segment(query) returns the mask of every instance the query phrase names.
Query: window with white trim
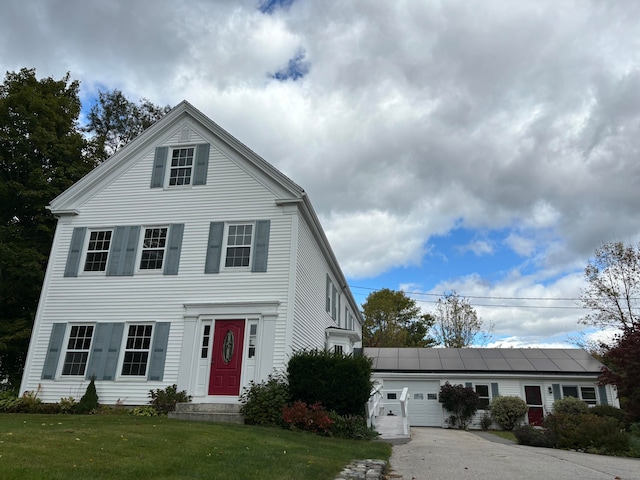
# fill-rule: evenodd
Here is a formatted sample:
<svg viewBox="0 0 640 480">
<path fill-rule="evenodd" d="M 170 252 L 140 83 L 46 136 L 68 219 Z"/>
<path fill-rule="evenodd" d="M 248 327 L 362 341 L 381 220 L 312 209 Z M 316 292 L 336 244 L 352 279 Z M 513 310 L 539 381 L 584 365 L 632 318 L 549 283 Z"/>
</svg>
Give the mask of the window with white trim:
<svg viewBox="0 0 640 480">
<path fill-rule="evenodd" d="M 169 186 L 179 186 L 190 185 L 192 177 L 195 147 L 185 147 L 181 148 L 175 148 L 172 150 L 171 163 L 169 170 Z"/>
<path fill-rule="evenodd" d="M 583 401 L 588 405 L 597 405 L 596 388 L 592 386 L 580 386 L 562 385 L 562 393 L 563 397 L 573 397 L 578 398 Z"/>
<path fill-rule="evenodd" d="M 65 358 L 62 371 L 62 375 L 69 376 L 84 376 L 90 350 L 94 327 L 93 325 L 72 325 L 70 331 L 67 343 Z"/>
<path fill-rule="evenodd" d="M 153 326 L 146 324 L 134 324 L 129 325 L 124 352 L 121 376 L 146 376 L 152 337 Z"/>
<path fill-rule="evenodd" d="M 142 270 L 162 270 L 167 240 L 168 227 L 153 227 L 151 228 L 145 228 L 142 240 L 142 244 L 139 268 Z"/>
<path fill-rule="evenodd" d="M 249 267 L 251 258 L 251 249 L 253 233 L 253 224 L 230 224 L 227 228 L 227 235 L 225 259 L 225 268 Z"/>
<path fill-rule="evenodd" d="M 96 230 L 94 231 L 90 231 L 84 265 L 84 272 L 102 272 L 106 271 L 107 262 L 112 236 L 112 230 Z"/>
<path fill-rule="evenodd" d="M 343 345 L 334 345 L 334 353 L 339 354 L 343 354 L 344 352 L 344 350 Z"/>
<path fill-rule="evenodd" d="M 481 410 L 485 410 L 489 409 L 490 402 L 489 385 L 475 385 L 475 390 L 478 396 L 479 400 L 478 409 Z"/>
</svg>

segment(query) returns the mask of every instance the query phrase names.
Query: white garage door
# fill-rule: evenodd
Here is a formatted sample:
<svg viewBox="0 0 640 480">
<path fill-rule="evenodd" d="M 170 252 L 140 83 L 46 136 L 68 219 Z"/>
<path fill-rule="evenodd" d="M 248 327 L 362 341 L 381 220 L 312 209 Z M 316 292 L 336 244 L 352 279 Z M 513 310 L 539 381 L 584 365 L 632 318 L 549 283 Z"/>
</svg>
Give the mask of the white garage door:
<svg viewBox="0 0 640 480">
<path fill-rule="evenodd" d="M 386 391 L 393 390 L 401 391 L 403 387 L 408 387 L 409 391 L 409 402 L 408 406 L 409 414 L 409 421 L 411 426 L 432 426 L 441 427 L 443 424 L 443 411 L 441 403 L 438 402 L 438 396 L 440 388 L 440 381 L 400 381 L 396 380 L 392 381 L 385 380 L 383 389 Z M 399 410 L 399 404 L 393 405 L 393 400 L 385 399 L 385 405 L 387 405 L 397 414 L 394 410 Z"/>
</svg>

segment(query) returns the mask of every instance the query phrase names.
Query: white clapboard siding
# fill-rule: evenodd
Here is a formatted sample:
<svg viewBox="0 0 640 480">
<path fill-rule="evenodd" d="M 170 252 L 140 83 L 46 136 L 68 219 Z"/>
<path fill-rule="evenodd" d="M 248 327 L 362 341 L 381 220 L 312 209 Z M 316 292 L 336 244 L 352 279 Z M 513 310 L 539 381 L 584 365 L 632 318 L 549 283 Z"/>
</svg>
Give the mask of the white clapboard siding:
<svg viewBox="0 0 640 480">
<path fill-rule="evenodd" d="M 294 307 L 294 322 L 291 346 L 294 351 L 301 349 L 314 347 L 320 349 L 324 348 L 326 339 L 325 328 L 338 325 L 332 318 L 330 312 L 326 312 L 326 276 L 330 271 L 329 266 L 313 237 L 310 229 L 305 221 L 301 220 L 299 224 L 296 278 L 296 301 Z M 332 281 L 336 284 L 336 280 L 332 276 Z M 344 305 L 344 301 L 340 303 Z"/>
<path fill-rule="evenodd" d="M 38 312 L 40 331 L 35 333 L 25 390 L 40 390 L 40 397 L 45 401 L 57 401 L 62 397 L 82 395 L 86 386 L 86 380 L 51 381 L 40 378 L 53 322 L 171 322 L 163 382 L 146 382 L 122 380 L 115 382 L 99 382 L 98 393 L 102 403 L 113 403 L 118 400 L 131 404 L 147 403 L 149 389 L 167 386 L 177 382 L 183 327 L 184 303 L 280 301 L 276 329 L 276 355 L 283 363 L 288 310 L 289 268 L 291 241 L 291 216 L 285 216 L 275 203 L 277 187 L 269 184 L 267 179 L 248 174 L 247 169 L 211 145 L 207 185 L 173 189 L 149 188 L 155 148 L 150 148 L 120 176 L 81 205 L 79 216 L 61 218 L 49 267 L 50 282 Z M 178 275 L 170 275 L 138 273 L 131 277 L 108 277 L 103 274 L 83 274 L 68 278 L 63 276 L 73 227 L 97 228 L 124 225 L 166 225 L 181 222 L 185 225 Z M 265 218 L 271 221 L 267 272 L 258 273 L 224 270 L 217 274 L 204 274 L 209 224 L 213 221 L 251 221 Z M 192 132 L 192 141 L 205 141 Z M 170 138 L 168 144 L 177 140 L 179 132 Z"/>
</svg>

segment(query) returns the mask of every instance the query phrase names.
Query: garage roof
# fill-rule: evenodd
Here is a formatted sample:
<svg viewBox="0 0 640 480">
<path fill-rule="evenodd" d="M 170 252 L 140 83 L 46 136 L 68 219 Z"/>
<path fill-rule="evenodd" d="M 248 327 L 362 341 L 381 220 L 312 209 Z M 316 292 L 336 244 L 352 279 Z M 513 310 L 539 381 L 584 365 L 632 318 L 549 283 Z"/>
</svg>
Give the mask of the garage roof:
<svg viewBox="0 0 640 480">
<path fill-rule="evenodd" d="M 510 372 L 531 373 L 599 373 L 603 365 L 583 349 L 537 349 L 465 348 L 461 349 L 449 348 L 363 348 L 364 354 L 373 359 L 373 371 L 432 372 L 496 372 L 506 373 Z"/>
</svg>

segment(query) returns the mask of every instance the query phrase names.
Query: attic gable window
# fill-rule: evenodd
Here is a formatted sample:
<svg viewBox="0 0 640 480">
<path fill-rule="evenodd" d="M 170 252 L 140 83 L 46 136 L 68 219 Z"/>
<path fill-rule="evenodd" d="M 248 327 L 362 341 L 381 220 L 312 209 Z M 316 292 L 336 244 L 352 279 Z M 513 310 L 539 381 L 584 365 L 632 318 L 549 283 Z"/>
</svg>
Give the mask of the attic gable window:
<svg viewBox="0 0 640 480">
<path fill-rule="evenodd" d="M 155 227 L 153 228 L 146 228 L 143 239 L 139 270 L 162 270 L 167 240 L 167 227 Z"/>
<path fill-rule="evenodd" d="M 177 148 L 172 150 L 172 154 L 169 178 L 169 186 L 175 186 L 190 185 L 191 183 L 195 147 L 188 147 L 186 148 Z"/>
</svg>

